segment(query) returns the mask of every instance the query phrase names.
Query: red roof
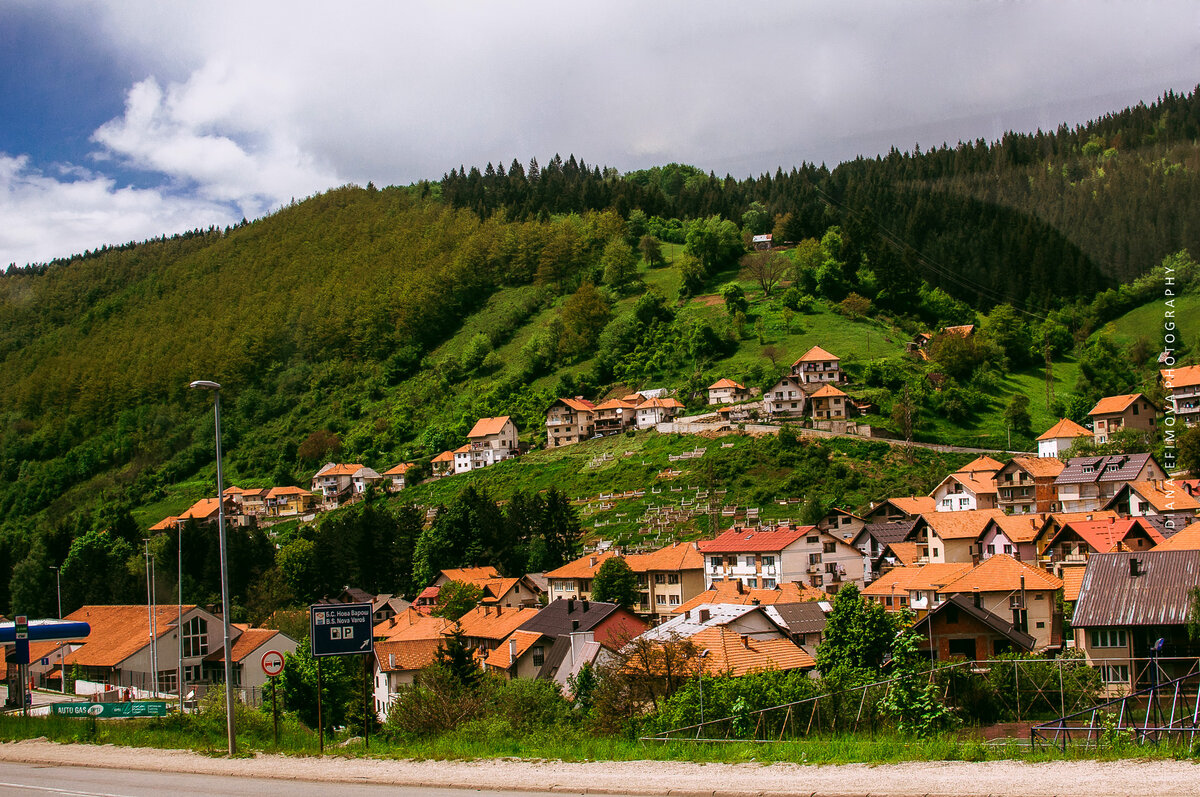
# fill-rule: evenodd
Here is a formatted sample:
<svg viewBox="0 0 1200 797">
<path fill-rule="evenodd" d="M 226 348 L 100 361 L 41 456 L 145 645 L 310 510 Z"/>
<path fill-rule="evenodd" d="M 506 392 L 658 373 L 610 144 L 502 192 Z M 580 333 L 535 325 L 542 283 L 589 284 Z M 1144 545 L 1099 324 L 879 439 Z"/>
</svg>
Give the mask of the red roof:
<svg viewBox="0 0 1200 797">
<path fill-rule="evenodd" d="M 730 553 L 773 552 L 782 550 L 807 534 L 815 532 L 815 525 L 797 527 L 781 526 L 774 529 L 733 527 L 712 540 L 700 543 L 700 550 L 705 553 Z"/>
</svg>

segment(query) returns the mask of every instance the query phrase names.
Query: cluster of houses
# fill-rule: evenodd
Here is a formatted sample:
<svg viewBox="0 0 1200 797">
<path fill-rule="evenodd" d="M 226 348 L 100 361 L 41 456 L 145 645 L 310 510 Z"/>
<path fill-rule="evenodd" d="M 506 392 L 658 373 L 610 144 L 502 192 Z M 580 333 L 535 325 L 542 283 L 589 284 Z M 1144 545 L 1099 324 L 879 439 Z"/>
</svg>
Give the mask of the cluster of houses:
<svg viewBox="0 0 1200 797">
<path fill-rule="evenodd" d="M 548 409 L 546 424 L 548 449 L 576 443 L 589 439 L 621 433 L 631 429 L 651 429 L 662 423 L 672 421 L 684 407 L 676 398 L 667 397 L 663 389 L 654 389 L 607 400 L 598 405 L 581 397 L 557 399 Z"/>
<path fill-rule="evenodd" d="M 468 472 L 495 464 L 519 455 L 518 428 L 509 416 L 479 418 L 468 434 L 468 443 L 452 451 L 445 451 L 433 458 L 431 465 L 433 476 L 439 477 Z"/>
</svg>

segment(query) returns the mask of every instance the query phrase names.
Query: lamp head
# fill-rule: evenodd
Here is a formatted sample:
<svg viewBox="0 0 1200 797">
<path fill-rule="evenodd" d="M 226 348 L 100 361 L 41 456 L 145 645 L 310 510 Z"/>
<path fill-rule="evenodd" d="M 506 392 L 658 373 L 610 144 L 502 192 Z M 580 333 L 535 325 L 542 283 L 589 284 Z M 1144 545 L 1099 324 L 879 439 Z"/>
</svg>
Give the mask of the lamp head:
<svg viewBox="0 0 1200 797">
<path fill-rule="evenodd" d="M 197 380 L 189 383 L 189 388 L 193 389 L 214 390 L 221 390 L 221 385 L 213 381 L 205 380 Z"/>
</svg>

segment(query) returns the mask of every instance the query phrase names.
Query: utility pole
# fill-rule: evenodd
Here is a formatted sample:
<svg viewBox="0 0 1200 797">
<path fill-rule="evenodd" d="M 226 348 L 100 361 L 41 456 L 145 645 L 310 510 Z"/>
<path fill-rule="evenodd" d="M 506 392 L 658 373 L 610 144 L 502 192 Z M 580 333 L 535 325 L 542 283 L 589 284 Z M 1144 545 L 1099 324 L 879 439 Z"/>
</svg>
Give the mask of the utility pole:
<svg viewBox="0 0 1200 797">
<path fill-rule="evenodd" d="M 157 693 L 158 670 L 157 639 L 156 619 L 154 587 L 153 558 L 149 548 L 150 539 L 144 538 L 147 582 L 148 620 L 150 643 L 150 651 L 153 691 Z"/>
</svg>

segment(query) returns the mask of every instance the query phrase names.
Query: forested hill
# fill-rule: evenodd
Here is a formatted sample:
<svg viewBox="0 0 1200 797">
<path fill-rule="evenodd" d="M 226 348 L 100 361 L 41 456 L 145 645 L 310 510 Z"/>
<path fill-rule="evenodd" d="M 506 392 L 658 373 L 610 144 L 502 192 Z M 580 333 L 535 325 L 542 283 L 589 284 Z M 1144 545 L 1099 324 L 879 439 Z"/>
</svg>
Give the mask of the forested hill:
<svg viewBox="0 0 1200 797">
<path fill-rule="evenodd" d="M 452 170 L 441 182 L 447 200 L 485 216 L 503 208 L 510 218 L 522 219 L 563 212 L 612 207 L 624 216 L 636 208 L 651 216 L 693 218 L 717 214 L 790 242 L 818 236 L 831 224 L 841 225 L 851 243 L 885 237 L 892 246 L 882 254 L 888 269 L 910 269 L 926 281 L 971 304 L 1026 303 L 1031 309 L 1051 306 L 1057 296 L 1091 294 L 1114 283 L 1131 281 L 1178 248 L 1200 249 L 1200 92 L 1181 95 L 1168 92 L 1157 102 L 1125 109 L 1081 126 L 1031 134 L 1011 133 L 996 142 L 975 141 L 848 162 L 832 170 L 811 165 L 737 181 L 676 164 L 623 176 L 559 156 L 542 166 L 504 165 Z"/>
<path fill-rule="evenodd" d="M 556 157 L 545 165 L 455 170 L 442 181 L 403 187 L 340 187 L 249 223 L 117 247 L 0 275 L 0 610 L 8 574 L 21 562 L 31 574 L 61 563 L 72 540 L 92 530 L 120 527 L 138 539 L 130 512 L 156 521 L 210 492 L 213 458 L 211 396 L 186 389 L 194 378 L 221 381 L 227 477 L 246 487 L 303 484 L 320 464 L 334 458 L 382 469 L 459 446 L 479 416 L 513 415 L 527 444 L 543 441 L 545 409 L 558 396 L 604 397 L 631 389 L 666 386 L 694 410 L 704 403 L 704 387 L 722 375 L 769 388 L 785 364 L 816 344 L 834 348 L 881 413 L 870 423 L 887 425 L 900 388 L 932 436 L 999 441 L 1005 433 L 998 397 L 1043 388 L 1043 354 L 1080 362 L 1057 371 L 1059 405 L 1037 406 L 1038 419 L 1085 404 L 1097 391 L 1126 389 L 1152 361 L 1153 341 L 1127 356 L 1108 341 L 1089 355 L 1077 349 L 1099 326 L 1153 296 L 1160 286 L 1148 277 L 1137 288 L 1100 292 L 1131 275 L 1148 273 L 1169 253 L 1199 244 L 1195 94 L 1129 110 L 1075 130 L 846 163 L 831 171 L 814 165 L 742 182 L 676 164 L 625 175 Z M 979 322 L 985 344 L 962 351 L 934 390 L 921 365 L 901 357 L 903 342 L 912 332 Z M 747 238 L 762 231 L 797 245 L 744 262 Z"/>
</svg>

